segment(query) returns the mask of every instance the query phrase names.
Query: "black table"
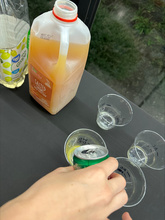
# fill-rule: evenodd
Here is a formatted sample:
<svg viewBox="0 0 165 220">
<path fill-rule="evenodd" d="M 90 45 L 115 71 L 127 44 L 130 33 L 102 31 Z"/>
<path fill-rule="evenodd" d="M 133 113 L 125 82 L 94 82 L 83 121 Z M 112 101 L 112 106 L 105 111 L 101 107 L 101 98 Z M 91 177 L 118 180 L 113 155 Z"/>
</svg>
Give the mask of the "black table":
<svg viewBox="0 0 165 220">
<path fill-rule="evenodd" d="M 134 113 L 133 119 L 130 124 L 122 128 L 114 128 L 108 131 L 104 131 L 97 126 L 96 121 L 97 105 L 99 98 L 108 93 L 116 93 L 115 91 L 85 71 L 76 96 L 71 102 L 56 115 L 52 116 L 30 97 L 28 89 L 28 76 L 23 86 L 17 89 L 13 90 L 8 89 L 0 85 L 0 205 L 15 197 L 23 192 L 37 180 L 49 172 L 60 166 L 68 166 L 64 154 L 63 148 L 65 140 L 70 133 L 76 129 L 81 128 L 88 128 L 96 131 L 103 137 L 108 147 L 111 156 L 117 157 L 121 156 L 126 158 L 126 152 L 131 145 L 137 133 L 145 129 L 153 130 L 164 136 L 165 127 L 150 116 L 138 107 L 131 103 Z M 147 191 L 145 196 L 141 203 L 135 207 L 129 208 L 124 207 L 111 215 L 111 220 L 120 220 L 122 212 L 129 211 L 134 220 L 164 220 L 164 214 L 165 202 L 164 198 L 165 192 L 165 170 L 157 171 L 145 168 L 143 169 L 147 183 Z"/>
</svg>

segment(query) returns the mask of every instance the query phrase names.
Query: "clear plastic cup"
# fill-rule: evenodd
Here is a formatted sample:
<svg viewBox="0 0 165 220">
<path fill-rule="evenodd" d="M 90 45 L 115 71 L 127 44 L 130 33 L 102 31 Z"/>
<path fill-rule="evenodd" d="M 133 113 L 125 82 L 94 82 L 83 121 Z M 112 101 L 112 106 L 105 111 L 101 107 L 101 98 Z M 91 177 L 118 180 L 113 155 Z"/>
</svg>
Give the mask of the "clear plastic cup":
<svg viewBox="0 0 165 220">
<path fill-rule="evenodd" d="M 136 137 L 133 144 L 127 152 L 127 154 L 128 158 L 136 164 L 141 167 L 148 167 L 157 170 L 161 170 L 165 168 L 165 140 L 162 136 L 155 132 L 150 130 L 145 130 L 141 132 L 136 136 Z"/>
<path fill-rule="evenodd" d="M 124 177 L 126 181 L 126 185 L 125 189 L 128 195 L 128 201 L 126 205 L 123 206 L 127 207 L 132 207 L 137 205 L 141 202 L 145 195 L 146 191 L 146 180 L 143 172 L 140 167 L 133 163 L 127 158 L 123 157 L 119 157 L 115 159 L 117 159 L 119 163 L 118 169 L 114 172 L 118 173 Z"/>
<path fill-rule="evenodd" d="M 105 130 L 108 130 L 114 127 L 121 127 L 127 125 L 132 119 L 133 115 L 133 111 L 131 106 L 127 100 L 121 96 L 116 94 L 107 94 L 100 99 L 98 103 L 98 110 L 97 117 L 96 121 L 99 127 Z"/>
<path fill-rule="evenodd" d="M 69 164 L 72 165 L 73 165 L 73 154 L 75 149 L 81 146 L 85 145 L 89 145 L 93 144 L 96 145 L 100 145 L 107 148 L 106 144 L 102 137 L 96 132 L 90 129 L 82 128 L 80 129 L 78 129 L 72 132 L 67 138 L 64 145 L 64 151 L 65 157 Z"/>
</svg>

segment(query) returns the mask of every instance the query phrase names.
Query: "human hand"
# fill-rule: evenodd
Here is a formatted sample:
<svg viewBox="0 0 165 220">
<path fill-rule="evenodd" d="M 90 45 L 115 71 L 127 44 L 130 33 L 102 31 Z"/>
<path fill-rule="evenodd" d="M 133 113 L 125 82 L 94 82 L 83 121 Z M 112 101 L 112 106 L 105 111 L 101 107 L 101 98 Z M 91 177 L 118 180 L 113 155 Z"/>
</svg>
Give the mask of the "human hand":
<svg viewBox="0 0 165 220">
<path fill-rule="evenodd" d="M 123 213 L 122 218 L 122 220 L 132 220 L 132 219 L 129 214 L 130 213 L 127 212 Z"/>
<path fill-rule="evenodd" d="M 108 159 L 98 164 L 79 170 L 73 170 L 73 167 L 59 168 L 42 178 L 33 185 L 24 193 L 4 206 L 8 212 L 6 213 L 13 213 L 12 220 L 18 219 L 31 220 L 52 220 L 56 219 L 63 220 L 71 220 L 75 219 L 84 220 L 105 220 L 111 213 L 120 208 L 127 202 L 127 195 L 124 189 L 126 182 L 122 176 L 114 172 L 118 166 L 118 161 L 114 158 L 108 158 Z M 1 220 L 5 220 L 12 219 L 10 215 L 6 215 L 4 210 Z M 14 212 L 16 217 L 14 219 Z"/>
</svg>

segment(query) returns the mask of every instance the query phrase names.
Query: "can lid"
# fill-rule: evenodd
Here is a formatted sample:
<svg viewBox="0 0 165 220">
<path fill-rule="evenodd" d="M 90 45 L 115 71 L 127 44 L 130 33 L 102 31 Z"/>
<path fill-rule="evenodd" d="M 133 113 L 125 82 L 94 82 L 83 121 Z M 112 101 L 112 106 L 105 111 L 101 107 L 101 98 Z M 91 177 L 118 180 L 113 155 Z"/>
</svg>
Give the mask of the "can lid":
<svg viewBox="0 0 165 220">
<path fill-rule="evenodd" d="M 56 0 L 55 3 L 54 7 L 52 12 L 55 17 L 60 20 L 64 22 L 72 22 L 76 21 L 78 16 L 77 12 L 78 8 L 77 10 L 77 5 L 71 1 L 67 0 Z"/>
<path fill-rule="evenodd" d="M 82 146 L 81 146 L 76 149 L 75 148 L 74 154 L 77 158 L 85 160 L 93 160 L 100 159 L 108 155 L 108 149 L 105 147 L 98 145 L 84 145 Z"/>
</svg>

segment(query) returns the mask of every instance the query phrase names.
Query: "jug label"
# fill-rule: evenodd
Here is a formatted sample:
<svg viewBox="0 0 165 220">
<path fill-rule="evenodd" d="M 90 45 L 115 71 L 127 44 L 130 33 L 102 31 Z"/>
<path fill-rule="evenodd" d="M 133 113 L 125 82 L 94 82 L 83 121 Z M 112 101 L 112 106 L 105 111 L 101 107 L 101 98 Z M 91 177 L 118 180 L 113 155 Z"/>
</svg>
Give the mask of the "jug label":
<svg viewBox="0 0 165 220">
<path fill-rule="evenodd" d="M 43 75 L 38 71 L 31 65 L 30 66 L 30 77 L 31 91 L 35 99 L 43 106 L 50 107 L 52 93 L 53 85 L 52 81 L 51 81 L 46 77 Z"/>
</svg>

